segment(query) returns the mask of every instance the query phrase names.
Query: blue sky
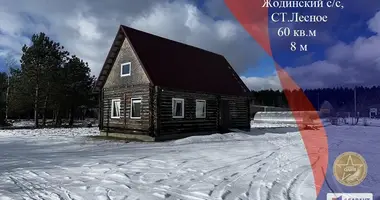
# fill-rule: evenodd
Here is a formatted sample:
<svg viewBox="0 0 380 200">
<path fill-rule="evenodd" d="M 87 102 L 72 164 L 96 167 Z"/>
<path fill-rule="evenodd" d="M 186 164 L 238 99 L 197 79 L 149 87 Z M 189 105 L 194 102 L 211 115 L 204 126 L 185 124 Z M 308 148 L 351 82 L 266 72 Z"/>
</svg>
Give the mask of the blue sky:
<svg viewBox="0 0 380 200">
<path fill-rule="evenodd" d="M 264 77 L 272 75 L 275 73 L 274 62 L 272 58 L 268 55 L 263 55 L 261 59 L 259 59 L 257 63 L 251 66 L 249 66 L 248 64 L 247 69 L 242 75 L 248 77 L 255 76 L 260 77 Z"/>
<path fill-rule="evenodd" d="M 281 38 L 274 34 L 271 35 L 270 40 L 275 59 L 278 63 L 284 66 L 298 67 L 300 63 L 298 60 L 299 57 L 303 57 L 311 53 L 313 54 L 311 59 L 307 62 L 313 62 L 317 60 L 326 60 L 326 55 L 325 51 L 330 47 L 334 45 L 338 42 L 350 43 L 354 42 L 357 38 L 362 37 L 367 38 L 376 35 L 376 34 L 368 29 L 367 23 L 376 13 L 380 8 L 376 9 L 360 8 L 357 1 L 343 1 L 344 9 L 336 8 L 330 8 L 326 7 L 320 8 L 289 8 L 285 9 L 269 8 L 269 18 L 273 13 L 280 12 L 297 12 L 304 15 L 310 14 L 315 15 L 328 15 L 328 21 L 324 23 L 307 23 L 279 24 L 269 23 L 269 28 L 278 29 L 278 27 L 284 27 L 288 26 L 292 29 L 305 30 L 316 30 L 317 36 L 310 38 L 293 37 Z M 308 52 L 291 52 L 289 49 L 289 43 L 294 41 L 300 44 L 308 44 Z M 371 0 L 364 0 L 364 2 L 368 2 Z M 282 45 L 282 41 L 287 44 Z M 310 64 L 306 62 L 303 64 Z M 364 9 L 361 12 L 360 9 Z M 278 40 L 283 40 L 279 42 Z"/>
<path fill-rule="evenodd" d="M 98 74 L 118 26 L 123 24 L 175 40 L 210 50 L 224 55 L 234 67 L 250 89 L 282 89 L 275 74 L 274 62 L 252 38 L 246 33 L 221 0 L 173 0 L 167 1 L 145 0 L 138 1 L 128 0 L 116 0 L 111 2 L 83 0 L 53 1 L 36 0 L 31 3 L 20 0 L 3 2 L 3 7 L 0 11 L 0 70 L 4 71 L 4 57 L 10 55 L 19 60 L 22 45 L 29 42 L 28 38 L 34 33 L 43 31 L 66 47 L 72 53 L 77 55 L 89 63 L 94 75 Z M 280 24 L 268 23 L 271 46 L 275 61 L 285 68 L 302 88 L 345 86 L 349 86 L 353 84 L 372 85 L 378 82 L 373 76 L 380 73 L 380 51 L 378 47 L 380 40 L 378 34 L 380 30 L 380 14 L 376 15 L 380 7 L 380 1 L 370 0 L 355 1 L 349 0 L 344 2 L 345 9 L 287 9 L 287 12 L 299 12 L 303 14 L 328 14 L 329 22 L 322 24 Z M 276 35 L 277 29 L 282 26 L 301 29 L 316 29 L 318 36 L 310 39 L 288 38 L 280 38 Z M 308 44 L 309 52 L 289 52 L 289 45 L 291 41 Z M 274 8 L 269 8 L 269 14 L 281 10 Z"/>
<path fill-rule="evenodd" d="M 379 84 L 378 78 L 380 74 L 379 28 L 380 26 L 380 5 L 379 1 L 370 0 L 356 1 L 348 0 L 343 2 L 344 8 L 308 8 L 295 8 L 289 9 L 269 8 L 269 19 L 273 13 L 280 12 L 297 12 L 304 15 L 310 14 L 317 15 L 327 15 L 329 20 L 325 23 L 268 23 L 272 54 L 275 61 L 286 70 L 301 88 L 335 87 L 338 86 L 351 87 L 355 85 L 371 86 Z M 290 27 L 290 29 L 317 30 L 317 37 L 278 37 L 277 30 L 281 27 Z M 295 42 L 298 44 L 308 44 L 308 52 L 295 51 L 297 52 L 290 51 L 290 42 Z M 257 73 L 257 70 L 250 70 L 246 76 L 270 76 L 270 71 L 268 65 L 259 69 L 267 73 Z M 267 60 L 260 63 L 271 63 L 270 58 L 262 58 Z"/>
</svg>

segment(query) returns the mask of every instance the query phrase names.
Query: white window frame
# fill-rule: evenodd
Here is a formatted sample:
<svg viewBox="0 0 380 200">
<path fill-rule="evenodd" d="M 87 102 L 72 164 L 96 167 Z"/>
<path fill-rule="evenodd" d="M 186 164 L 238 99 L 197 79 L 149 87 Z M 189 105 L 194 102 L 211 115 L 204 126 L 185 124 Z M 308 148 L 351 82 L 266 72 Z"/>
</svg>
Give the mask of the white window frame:
<svg viewBox="0 0 380 200">
<path fill-rule="evenodd" d="M 120 66 L 120 73 L 121 77 L 130 76 L 131 74 L 131 62 L 125 62 L 127 63 L 122 63 Z M 125 65 L 129 65 L 129 73 L 127 74 L 123 74 L 123 68 Z"/>
<path fill-rule="evenodd" d="M 141 113 L 142 107 L 142 98 L 141 98 L 135 97 L 137 98 L 131 98 L 130 111 L 130 118 L 133 119 L 141 119 L 141 117 L 142 111 Z M 138 101 L 140 104 L 140 117 L 133 117 L 132 115 L 133 107 L 133 103 L 134 101 Z"/>
<path fill-rule="evenodd" d="M 121 100 L 119 99 L 112 99 L 111 104 L 111 118 L 114 119 L 120 119 L 121 117 Z M 119 104 L 119 110 L 120 116 L 113 116 L 114 106 L 114 102 L 119 102 L 120 106 Z"/>
<path fill-rule="evenodd" d="M 184 104 L 185 102 L 183 98 L 172 98 L 172 117 L 175 118 L 184 118 Z M 182 111 L 181 116 L 177 116 L 173 115 L 176 113 L 174 111 L 173 113 L 174 107 L 174 102 L 176 101 L 181 101 L 182 103 Z"/>
<path fill-rule="evenodd" d="M 207 114 L 207 105 L 206 100 L 198 99 L 196 99 L 196 105 L 197 105 L 197 102 L 201 102 L 205 104 L 204 105 L 205 111 L 204 116 L 198 116 L 197 113 L 197 106 L 196 106 L 195 107 L 196 111 L 195 109 L 196 117 L 197 118 L 206 118 Z"/>
</svg>

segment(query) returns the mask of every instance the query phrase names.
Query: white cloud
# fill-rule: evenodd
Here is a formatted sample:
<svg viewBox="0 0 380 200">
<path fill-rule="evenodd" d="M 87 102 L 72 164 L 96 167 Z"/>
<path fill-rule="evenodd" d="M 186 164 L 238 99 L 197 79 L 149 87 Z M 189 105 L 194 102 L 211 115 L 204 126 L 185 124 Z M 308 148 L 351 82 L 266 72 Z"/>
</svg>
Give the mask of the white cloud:
<svg viewBox="0 0 380 200">
<path fill-rule="evenodd" d="M 10 14 L 3 10 L 0 10 L 0 30 L 2 30 L 2 33 L 5 34 L 14 35 L 22 30 L 23 25 L 23 21 L 22 18 L 16 15 Z"/>
<path fill-rule="evenodd" d="M 295 68 L 286 68 L 286 70 L 299 84 L 303 88 L 327 87 L 342 86 L 351 87 L 355 85 L 371 86 L 379 84 L 378 78 L 380 74 L 380 30 L 379 26 L 380 18 L 380 11 L 373 18 L 368 21 L 368 28 L 376 33 L 376 35 L 367 38 L 361 37 L 357 38 L 354 42 L 347 44 L 339 41 L 337 44 L 326 50 L 326 54 L 327 60 L 323 61 L 318 61 L 306 66 Z"/>
<path fill-rule="evenodd" d="M 235 20 L 225 20 L 215 21 L 209 16 L 205 14 L 195 6 L 183 0 L 172 2 L 167 1 L 145 0 L 136 1 L 132 0 L 101 1 L 97 0 L 74 0 L 58 1 L 36 0 L 32 2 L 20 0 L 9 1 L 5 0 L 0 0 L 2 7 L 0 11 L 0 55 L 6 55 L 5 51 L 20 55 L 21 47 L 28 40 L 23 36 L 41 32 L 45 32 L 54 39 L 62 44 L 67 50 L 88 62 L 94 75 L 98 75 L 120 23 L 175 40 L 216 52 L 225 55 L 238 72 L 244 71 L 247 64 L 253 65 L 264 52 L 240 26 Z"/>
<path fill-rule="evenodd" d="M 242 76 L 241 78 L 244 83 L 246 84 L 249 89 L 257 91 L 264 90 L 272 89 L 273 90 L 282 90 L 282 87 L 280 83 L 279 79 L 277 75 L 270 75 L 272 76 L 264 77 L 246 77 Z"/>
<path fill-rule="evenodd" d="M 90 40 L 88 41 L 94 40 L 98 40 L 102 38 L 102 34 L 99 29 L 98 26 L 98 22 L 96 18 L 91 16 L 86 18 L 87 17 L 84 17 L 82 13 L 78 13 L 77 17 L 70 18 L 66 21 L 67 25 L 73 29 L 78 30 L 78 32 L 80 36 L 83 40 Z"/>
<path fill-rule="evenodd" d="M 90 0 L 70 0 L 62 1 L 40 0 L 29 1 L 19 0 L 8 1 L 0 0 L 1 5 L 0 12 L 0 57 L 11 53 L 19 59 L 22 45 L 30 43 L 28 38 L 32 33 L 44 32 L 65 46 L 67 50 L 88 62 L 94 75 L 98 75 L 119 25 L 123 24 L 175 40 L 203 48 L 225 55 L 238 72 L 245 72 L 245 67 L 254 65 L 257 59 L 265 53 L 234 19 L 222 0 L 208 0 L 206 3 L 207 15 L 187 1 L 181 0 L 172 2 L 152 0 L 118 0 L 112 1 Z M 378 76 L 380 69 L 380 41 L 379 30 L 380 12 L 368 22 L 369 29 L 378 34 L 369 38 L 358 38 L 355 42 L 348 44 L 340 42 L 326 51 L 327 60 L 296 68 L 285 68 L 302 88 L 309 87 L 326 87 L 340 85 L 361 84 L 378 84 Z M 253 89 L 282 89 L 276 74 L 265 78 L 257 77 L 242 77 L 247 86 Z M 213 16 L 224 16 L 225 20 L 213 20 Z"/>
<path fill-rule="evenodd" d="M 304 89 L 331 87 L 343 86 L 344 87 L 351 87 L 356 85 L 369 86 L 379 85 L 380 69 L 380 17 L 380 11 L 373 18 L 368 21 L 368 28 L 377 34 L 368 38 L 360 37 L 353 42 L 348 44 L 343 42 L 338 42 L 333 46 L 326 50 L 326 60 L 318 61 L 308 65 L 296 67 L 295 68 L 285 67 L 285 70 L 296 83 L 300 87 Z M 270 76 L 262 78 L 253 77 L 247 78 L 243 77 L 243 79 L 248 86 L 253 89 L 270 88 L 276 89 L 280 86 L 276 81 L 277 76 Z"/>
<path fill-rule="evenodd" d="M 372 19 L 368 21 L 368 25 L 370 30 L 376 33 L 380 33 L 380 12 L 378 12 Z"/>
</svg>

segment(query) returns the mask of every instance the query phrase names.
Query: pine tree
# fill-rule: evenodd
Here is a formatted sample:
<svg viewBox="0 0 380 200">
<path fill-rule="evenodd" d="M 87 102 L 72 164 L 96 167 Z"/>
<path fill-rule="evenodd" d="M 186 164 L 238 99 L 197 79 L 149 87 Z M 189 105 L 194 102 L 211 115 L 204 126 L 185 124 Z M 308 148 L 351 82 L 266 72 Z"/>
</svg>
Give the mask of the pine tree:
<svg viewBox="0 0 380 200">
<path fill-rule="evenodd" d="M 73 124 L 75 114 L 79 108 L 87 109 L 87 105 L 92 102 L 91 101 L 92 96 L 91 95 L 92 88 L 94 84 L 95 78 L 90 76 L 90 69 L 87 63 L 80 59 L 74 55 L 68 61 L 64 66 L 64 72 L 65 82 L 64 86 L 65 90 L 66 98 L 65 102 L 67 110 L 69 111 L 69 125 L 72 126 Z"/>
<path fill-rule="evenodd" d="M 39 123 L 40 105 L 43 101 L 43 113 L 44 115 L 47 107 L 48 99 L 55 73 L 62 64 L 64 60 L 68 53 L 64 49 L 59 43 L 55 42 L 43 33 L 34 34 L 31 39 L 32 44 L 30 46 L 24 45 L 22 49 L 21 66 L 22 76 L 25 80 L 32 88 L 29 92 L 30 96 L 33 97 L 34 102 L 34 113 L 35 127 L 39 127 Z"/>
<path fill-rule="evenodd" d="M 6 101 L 5 103 L 6 91 L 8 86 L 7 81 L 7 74 L 5 73 L 0 73 L 0 125 L 5 125 L 5 115 Z"/>
</svg>

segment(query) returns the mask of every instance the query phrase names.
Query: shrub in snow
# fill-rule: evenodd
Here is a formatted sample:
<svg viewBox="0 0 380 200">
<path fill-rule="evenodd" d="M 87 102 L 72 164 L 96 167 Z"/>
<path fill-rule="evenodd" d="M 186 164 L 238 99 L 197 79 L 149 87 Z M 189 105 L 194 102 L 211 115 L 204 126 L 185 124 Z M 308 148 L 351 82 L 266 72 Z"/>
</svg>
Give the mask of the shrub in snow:
<svg viewBox="0 0 380 200">
<path fill-rule="evenodd" d="M 363 125 L 365 126 L 369 126 L 369 124 L 367 120 L 367 118 L 363 118 Z"/>
<path fill-rule="evenodd" d="M 334 117 L 331 117 L 330 119 L 330 123 L 333 125 L 338 125 L 338 118 Z"/>
</svg>

